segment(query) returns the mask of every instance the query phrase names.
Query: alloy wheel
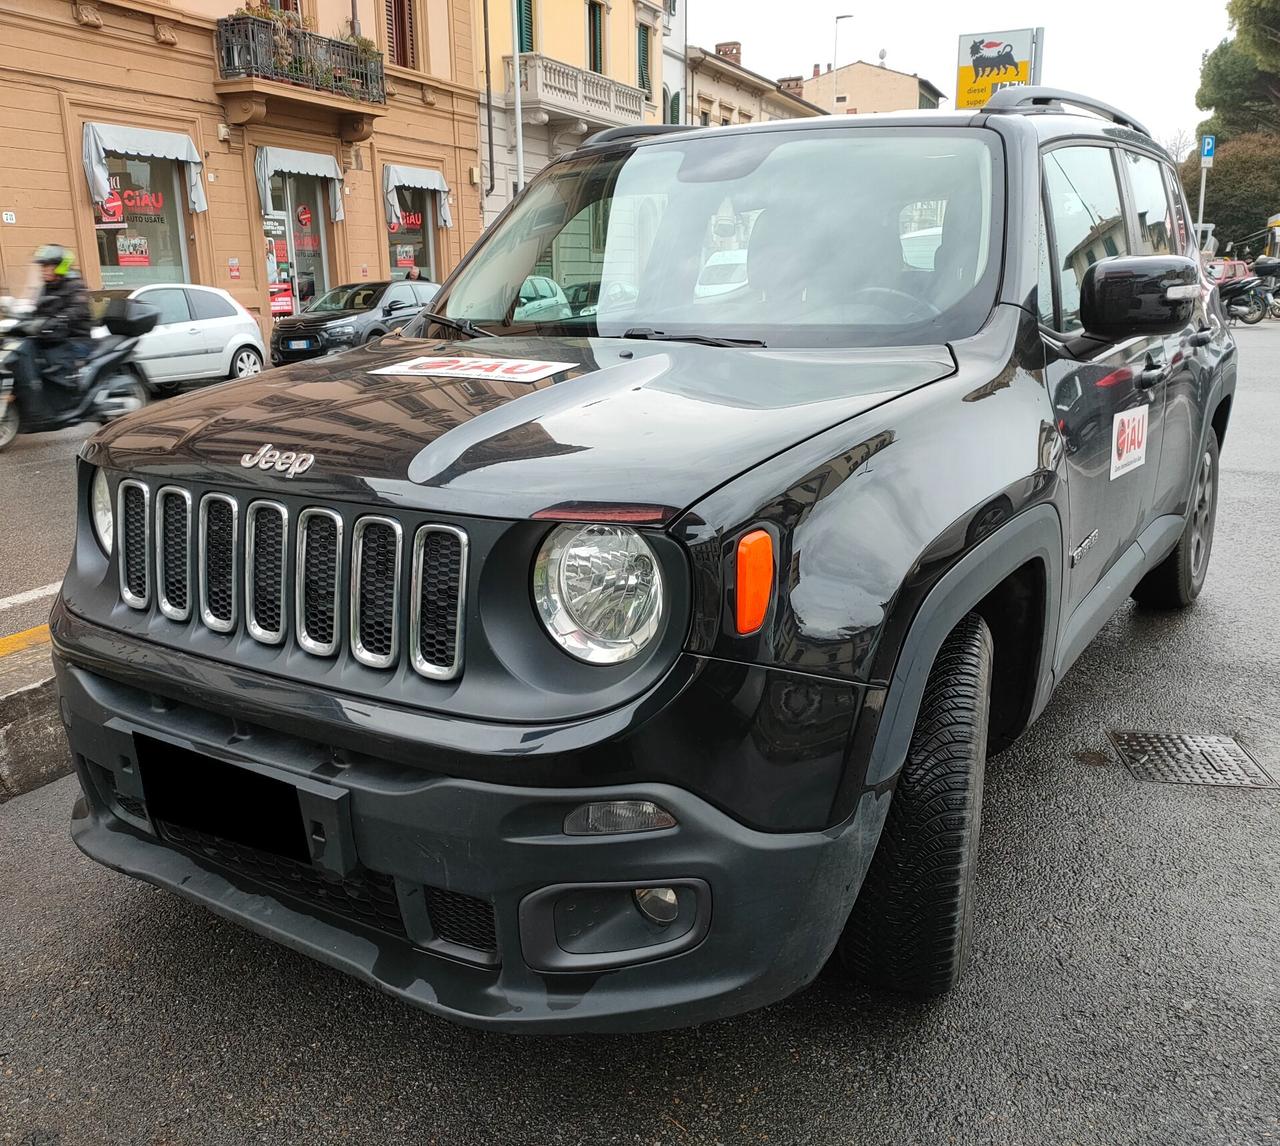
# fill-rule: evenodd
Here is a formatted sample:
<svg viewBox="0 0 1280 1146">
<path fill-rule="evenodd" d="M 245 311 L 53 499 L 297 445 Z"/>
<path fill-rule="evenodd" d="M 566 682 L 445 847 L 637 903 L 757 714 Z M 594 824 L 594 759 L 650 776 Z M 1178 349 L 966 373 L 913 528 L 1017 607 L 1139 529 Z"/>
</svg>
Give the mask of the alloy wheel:
<svg viewBox="0 0 1280 1146">
<path fill-rule="evenodd" d="M 262 369 L 262 360 L 252 349 L 241 349 L 234 358 L 232 374 L 235 378 L 246 378 L 260 373 Z"/>
<path fill-rule="evenodd" d="M 1204 564 L 1212 540 L 1215 473 L 1211 454 L 1206 450 L 1202 457 L 1200 469 L 1197 477 L 1192 509 L 1191 558 L 1191 572 L 1193 577 L 1198 577 Z"/>
</svg>

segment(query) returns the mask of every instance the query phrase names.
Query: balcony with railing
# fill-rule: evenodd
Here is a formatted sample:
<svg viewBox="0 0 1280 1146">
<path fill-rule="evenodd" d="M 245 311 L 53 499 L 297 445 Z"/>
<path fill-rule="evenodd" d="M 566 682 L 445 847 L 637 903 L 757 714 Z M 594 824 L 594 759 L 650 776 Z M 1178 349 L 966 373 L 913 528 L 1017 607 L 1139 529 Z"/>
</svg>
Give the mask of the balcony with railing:
<svg viewBox="0 0 1280 1146">
<path fill-rule="evenodd" d="M 582 69 L 536 53 L 527 53 L 520 56 L 522 111 L 526 116 L 540 118 L 542 122 L 580 120 L 589 125 L 605 127 L 629 125 L 642 122 L 646 97 L 642 89 L 629 86 L 595 72 Z M 506 103 L 510 106 L 514 95 L 514 70 L 512 56 L 504 58 Z"/>
<path fill-rule="evenodd" d="M 265 80 L 279 82 L 364 103 L 383 104 L 387 100 L 382 54 L 356 42 L 323 36 L 286 21 L 253 16 L 238 15 L 217 20 L 217 48 L 221 80 Z"/>
</svg>

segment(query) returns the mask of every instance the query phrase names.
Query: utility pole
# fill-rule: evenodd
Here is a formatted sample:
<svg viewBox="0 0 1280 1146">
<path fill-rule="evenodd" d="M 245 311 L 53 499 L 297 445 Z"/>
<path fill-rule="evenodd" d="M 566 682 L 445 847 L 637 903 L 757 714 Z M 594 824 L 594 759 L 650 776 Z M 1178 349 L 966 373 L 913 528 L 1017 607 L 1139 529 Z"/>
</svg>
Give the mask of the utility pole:
<svg viewBox="0 0 1280 1146">
<path fill-rule="evenodd" d="M 511 0 L 513 47 L 514 98 L 513 105 L 516 160 L 516 193 L 523 189 L 525 178 L 523 141 L 522 106 L 521 46 L 519 0 Z"/>
<path fill-rule="evenodd" d="M 836 15 L 834 23 L 833 49 L 831 66 L 832 70 L 832 98 L 831 109 L 834 114 L 836 105 L 835 101 L 836 95 L 837 81 L 834 74 L 838 69 L 838 38 L 840 21 L 853 18 L 851 14 Z"/>
</svg>

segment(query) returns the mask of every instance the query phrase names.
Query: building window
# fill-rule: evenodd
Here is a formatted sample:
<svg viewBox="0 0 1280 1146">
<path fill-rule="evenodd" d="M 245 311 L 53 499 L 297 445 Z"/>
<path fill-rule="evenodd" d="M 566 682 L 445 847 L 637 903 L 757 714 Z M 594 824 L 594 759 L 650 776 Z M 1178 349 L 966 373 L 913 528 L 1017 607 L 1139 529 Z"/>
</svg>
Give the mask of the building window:
<svg viewBox="0 0 1280 1146">
<path fill-rule="evenodd" d="M 105 203 L 94 207 L 95 230 L 103 288 L 132 287 L 155 282 L 189 281 L 185 234 L 182 183 L 175 160 L 107 153 L 110 192 Z"/>
<path fill-rule="evenodd" d="M 533 8 L 534 0 L 518 0 L 518 13 L 519 27 L 518 31 L 519 49 L 521 53 L 534 52 L 534 13 Z"/>
<path fill-rule="evenodd" d="M 604 48 L 604 4 L 598 0 L 592 0 L 588 4 L 588 66 L 593 72 L 604 73 L 605 69 Z"/>
<path fill-rule="evenodd" d="M 644 90 L 648 95 L 652 96 L 652 88 L 650 58 L 650 41 L 651 31 L 648 25 L 640 23 L 637 27 L 637 86 Z"/>
<path fill-rule="evenodd" d="M 670 112 L 669 121 L 673 124 L 678 124 L 682 122 L 681 92 L 676 92 L 671 97 L 669 103 Z"/>
<path fill-rule="evenodd" d="M 928 94 L 922 89 L 919 96 L 919 109 L 935 109 L 939 107 L 939 97 Z"/>
<path fill-rule="evenodd" d="M 847 102 L 847 95 L 837 95 L 835 98 L 835 103 L 842 104 Z"/>
<path fill-rule="evenodd" d="M 704 109 L 700 112 L 699 119 L 700 125 L 704 127 L 709 126 L 710 122 L 710 112 Z"/>
<path fill-rule="evenodd" d="M 415 45 L 414 0 L 384 0 L 385 10 L 387 53 L 388 62 L 404 68 L 415 68 Z"/>
</svg>

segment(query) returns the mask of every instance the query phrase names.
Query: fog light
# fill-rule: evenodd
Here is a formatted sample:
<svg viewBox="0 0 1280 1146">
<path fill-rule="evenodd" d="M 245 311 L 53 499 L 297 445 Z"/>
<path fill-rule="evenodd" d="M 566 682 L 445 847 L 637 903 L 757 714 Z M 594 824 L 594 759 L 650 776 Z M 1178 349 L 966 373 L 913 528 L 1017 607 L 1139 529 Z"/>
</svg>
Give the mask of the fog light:
<svg viewBox="0 0 1280 1146">
<path fill-rule="evenodd" d="M 675 827 L 677 821 L 668 811 L 650 801 L 621 800 L 585 804 L 573 810 L 564 821 L 563 832 L 568 835 L 591 835 L 651 831 Z"/>
<path fill-rule="evenodd" d="M 636 905 L 641 914 L 654 923 L 665 926 L 674 922 L 680 912 L 676 890 L 670 887 L 638 888 L 633 894 Z"/>
</svg>

